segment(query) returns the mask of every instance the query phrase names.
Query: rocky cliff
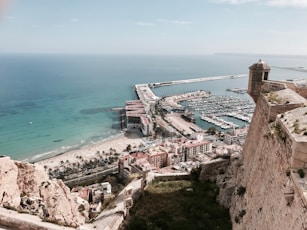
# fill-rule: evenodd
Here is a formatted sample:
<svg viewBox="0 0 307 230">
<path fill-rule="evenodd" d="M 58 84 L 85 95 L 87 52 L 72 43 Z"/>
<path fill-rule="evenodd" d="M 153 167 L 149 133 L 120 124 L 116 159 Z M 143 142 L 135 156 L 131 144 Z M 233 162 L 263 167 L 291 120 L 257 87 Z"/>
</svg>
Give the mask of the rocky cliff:
<svg viewBox="0 0 307 230">
<path fill-rule="evenodd" d="M 0 206 L 5 208 L 27 213 L 38 215 L 42 220 L 62 225 L 74 227 L 84 224 L 87 217 L 84 206 L 83 204 L 78 204 L 76 195 L 72 194 L 69 189 L 61 180 L 49 180 L 47 175 L 42 167 L 24 162 L 13 161 L 8 157 L 0 157 Z M 82 214 L 78 210 L 82 210 Z"/>
</svg>

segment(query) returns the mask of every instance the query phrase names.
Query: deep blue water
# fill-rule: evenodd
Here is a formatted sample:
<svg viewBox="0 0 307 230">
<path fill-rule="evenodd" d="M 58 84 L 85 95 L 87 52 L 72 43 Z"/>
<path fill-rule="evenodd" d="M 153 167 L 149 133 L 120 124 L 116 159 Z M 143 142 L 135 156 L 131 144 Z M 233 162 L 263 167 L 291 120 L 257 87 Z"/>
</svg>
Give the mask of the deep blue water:
<svg viewBox="0 0 307 230">
<path fill-rule="evenodd" d="M 248 67 L 259 60 L 259 56 L 212 55 L 206 56 L 187 56 L 183 57 L 175 56 L 109 56 L 87 55 L 0 55 L 0 154 L 4 154 L 20 160 L 26 159 L 31 160 L 35 156 L 46 153 L 57 154 L 75 147 L 97 141 L 119 133 L 118 113 L 110 111 L 110 108 L 123 106 L 126 100 L 136 99 L 133 88 L 134 84 L 153 82 L 234 74 L 248 74 Z M 238 87 L 247 88 L 247 78 L 188 84 L 159 88 L 154 91 L 160 96 L 201 89 L 210 91 L 217 95 L 234 94 L 225 91 L 226 88 Z M 301 66 L 307 68 L 306 58 L 302 57 L 291 58 L 268 56 L 263 58 L 270 66 Z M 270 79 L 306 78 L 306 73 L 280 69 L 272 67 Z"/>
</svg>

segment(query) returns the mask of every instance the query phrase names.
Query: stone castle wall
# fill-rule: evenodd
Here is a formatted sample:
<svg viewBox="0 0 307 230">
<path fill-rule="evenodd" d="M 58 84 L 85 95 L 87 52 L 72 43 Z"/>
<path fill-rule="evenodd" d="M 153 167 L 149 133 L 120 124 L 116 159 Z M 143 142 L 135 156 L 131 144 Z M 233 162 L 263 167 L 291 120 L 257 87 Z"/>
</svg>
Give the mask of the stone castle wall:
<svg viewBox="0 0 307 230">
<path fill-rule="evenodd" d="M 230 164 L 230 160 L 226 159 L 222 159 L 221 158 L 214 160 L 213 160 L 207 163 L 201 165 L 202 170 L 201 170 L 199 178 L 200 181 L 215 180 L 215 177 L 216 179 L 217 175 L 224 174 L 227 170 Z"/>
<path fill-rule="evenodd" d="M 286 83 L 282 83 L 277 81 L 271 81 L 267 80 L 269 81 L 263 81 L 261 87 L 261 91 L 264 92 L 269 92 L 281 90 L 287 88 Z"/>
<path fill-rule="evenodd" d="M 301 88 L 297 88 L 297 93 L 298 93 L 305 98 L 307 98 L 307 87 L 299 87 Z"/>
<path fill-rule="evenodd" d="M 286 230 L 290 229 L 295 230 L 307 229 L 307 215 L 302 194 L 292 176 L 292 173 L 287 173 L 291 169 L 293 150 L 292 138 L 282 138 L 275 133 L 272 124 L 269 119 L 270 107 L 262 94 L 257 102 L 256 108 L 254 114 L 243 150 L 243 162 L 244 172 L 238 176 L 242 176 L 236 189 L 233 193 L 230 208 L 233 225 L 234 230 L 252 229 L 267 230 L 273 229 Z M 292 198 L 290 202 L 286 198 L 286 194 L 292 190 Z M 238 186 L 247 190 L 242 194 L 238 194 Z"/>
</svg>

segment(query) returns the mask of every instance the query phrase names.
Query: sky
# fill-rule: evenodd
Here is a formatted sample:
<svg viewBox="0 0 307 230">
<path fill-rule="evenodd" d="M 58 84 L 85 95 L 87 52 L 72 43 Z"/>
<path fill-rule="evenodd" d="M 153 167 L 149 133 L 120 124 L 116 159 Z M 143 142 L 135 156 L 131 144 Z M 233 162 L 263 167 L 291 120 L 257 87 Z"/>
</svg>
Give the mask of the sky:
<svg viewBox="0 0 307 230">
<path fill-rule="evenodd" d="M 240 53 L 298 55 L 307 55 L 307 0 L 0 0 L 0 53 L 71 53 L 100 54 L 127 54 L 198 55 L 220 53 Z"/>
</svg>

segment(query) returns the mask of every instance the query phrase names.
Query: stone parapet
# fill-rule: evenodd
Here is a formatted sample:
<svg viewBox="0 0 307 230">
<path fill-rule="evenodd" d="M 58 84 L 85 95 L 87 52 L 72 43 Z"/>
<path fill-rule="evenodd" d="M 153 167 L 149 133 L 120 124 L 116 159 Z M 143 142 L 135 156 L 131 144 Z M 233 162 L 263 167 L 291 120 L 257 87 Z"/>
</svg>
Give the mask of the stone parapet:
<svg viewBox="0 0 307 230">
<path fill-rule="evenodd" d="M 264 92 L 271 92 L 278 91 L 284 89 L 288 88 L 287 87 L 285 83 L 278 81 L 274 81 L 268 80 L 266 81 L 262 81 L 261 91 Z"/>
<path fill-rule="evenodd" d="M 225 173 L 230 163 L 230 161 L 231 160 L 227 159 L 218 158 L 218 159 L 210 161 L 210 162 L 202 164 L 201 167 L 202 168 L 199 179 L 201 181 L 205 181 L 214 178 L 216 178 L 217 175 Z"/>
</svg>

